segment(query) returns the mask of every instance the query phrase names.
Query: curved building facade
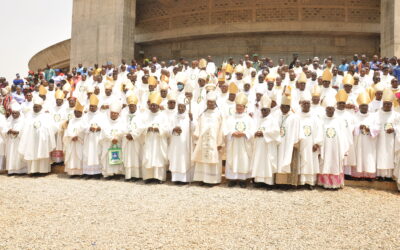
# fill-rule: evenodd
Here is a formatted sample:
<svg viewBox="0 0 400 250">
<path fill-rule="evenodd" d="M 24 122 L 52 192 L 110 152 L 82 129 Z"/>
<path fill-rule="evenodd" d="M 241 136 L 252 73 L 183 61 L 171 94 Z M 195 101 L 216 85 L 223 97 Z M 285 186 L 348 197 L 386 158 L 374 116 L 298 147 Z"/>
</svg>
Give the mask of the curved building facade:
<svg viewBox="0 0 400 250">
<path fill-rule="evenodd" d="M 220 62 L 228 57 L 238 58 L 246 54 L 256 53 L 275 59 L 281 58 L 290 59 L 293 53 L 298 53 L 302 59 L 314 56 L 326 57 L 331 54 L 337 61 L 342 57 L 348 57 L 355 53 L 371 55 L 381 53 L 388 56 L 395 55 L 400 36 L 397 44 L 397 20 L 400 16 L 400 1 L 390 0 L 74 0 L 72 30 L 70 45 L 69 60 L 70 65 L 102 63 L 109 61 L 118 64 L 120 60 L 156 56 L 163 60 L 183 57 L 189 59 L 213 55 L 216 61 Z M 35 71 L 44 55 L 57 48 L 49 47 L 32 58 L 30 68 Z M 41 63 L 44 64 L 57 65 L 57 59 Z"/>
</svg>

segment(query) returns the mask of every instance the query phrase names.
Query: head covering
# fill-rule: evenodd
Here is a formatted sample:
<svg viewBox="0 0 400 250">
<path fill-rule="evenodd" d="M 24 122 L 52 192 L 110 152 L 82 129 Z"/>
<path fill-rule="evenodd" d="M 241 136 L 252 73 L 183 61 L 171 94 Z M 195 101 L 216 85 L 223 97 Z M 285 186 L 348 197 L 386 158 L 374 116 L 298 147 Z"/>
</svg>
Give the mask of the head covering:
<svg viewBox="0 0 400 250">
<path fill-rule="evenodd" d="M 113 87 L 113 83 L 110 81 L 106 81 L 105 85 L 105 89 L 112 89 Z"/>
<path fill-rule="evenodd" d="M 227 73 L 232 74 L 234 71 L 234 69 L 232 65 L 231 64 L 227 64 L 225 71 Z"/>
<path fill-rule="evenodd" d="M 47 89 L 42 85 L 40 85 L 39 88 L 39 95 L 43 95 L 43 96 L 47 94 Z"/>
<path fill-rule="evenodd" d="M 186 99 L 184 95 L 180 95 L 177 99 L 177 103 L 180 104 L 186 105 Z"/>
<path fill-rule="evenodd" d="M 327 97 L 326 95 L 323 101 L 322 104 L 324 107 L 335 107 L 337 102 L 336 101 L 335 97 L 332 95 L 327 95 Z"/>
<path fill-rule="evenodd" d="M 225 73 L 223 72 L 219 72 L 218 75 L 218 82 L 225 82 L 226 80 Z"/>
<path fill-rule="evenodd" d="M 351 74 L 347 74 L 343 79 L 343 82 L 342 80 L 343 85 L 354 85 L 354 79 L 352 75 Z"/>
<path fill-rule="evenodd" d="M 184 91 L 188 93 L 192 93 L 194 89 L 192 85 L 192 84 L 189 83 L 185 85 Z"/>
<path fill-rule="evenodd" d="M 299 84 L 300 83 L 306 83 L 307 81 L 307 77 L 305 73 L 303 72 L 302 71 L 298 79 Z"/>
<path fill-rule="evenodd" d="M 185 84 L 186 84 L 187 78 L 186 79 L 186 74 L 182 72 L 179 72 L 177 73 L 175 78 L 177 83 L 180 83 L 178 82 Z"/>
<path fill-rule="evenodd" d="M 374 85 L 375 94 L 377 92 L 383 92 L 384 90 L 384 84 L 380 82 L 380 83 Z"/>
<path fill-rule="evenodd" d="M 82 106 L 81 103 L 78 101 L 77 101 L 75 106 L 75 110 L 78 111 L 83 112 L 84 108 L 83 104 Z"/>
<path fill-rule="evenodd" d="M 341 89 L 341 91 L 340 89 L 336 95 L 336 101 L 338 102 L 342 102 L 346 103 L 348 98 L 348 95 L 344 89 Z"/>
<path fill-rule="evenodd" d="M 121 112 L 122 106 L 120 102 L 116 101 L 117 102 L 113 102 L 110 107 L 110 111 L 112 112 L 119 113 Z"/>
<path fill-rule="evenodd" d="M 331 81 L 333 77 L 333 76 L 330 70 L 329 69 L 325 69 L 322 75 L 322 81 Z"/>
<path fill-rule="evenodd" d="M 160 105 L 163 99 L 162 98 L 159 92 L 157 91 L 153 91 L 149 96 L 149 100 L 151 104 L 155 104 Z"/>
<path fill-rule="evenodd" d="M 16 101 L 12 103 L 11 106 L 11 110 L 14 112 L 20 112 L 21 110 L 21 105 L 17 102 Z"/>
<path fill-rule="evenodd" d="M 393 91 L 390 89 L 386 88 L 383 92 L 382 101 L 385 102 L 393 102 L 395 97 Z"/>
<path fill-rule="evenodd" d="M 237 95 L 235 99 L 235 103 L 239 105 L 247 105 L 248 101 L 247 95 L 246 95 L 242 92 L 241 92 L 238 94 Z"/>
<path fill-rule="evenodd" d="M 2 95 L 7 95 L 9 92 L 10 91 L 6 88 L 3 88 L 1 89 Z"/>
<path fill-rule="evenodd" d="M 311 98 L 311 93 L 309 91 L 305 90 L 303 91 L 301 91 L 300 96 L 300 101 L 311 101 L 312 97 Z"/>
<path fill-rule="evenodd" d="M 209 101 L 216 101 L 217 99 L 217 93 L 216 95 L 215 91 L 211 91 L 207 93 L 206 99 Z"/>
<path fill-rule="evenodd" d="M 243 66 L 240 64 L 238 64 L 235 68 L 235 73 L 239 73 L 243 74 L 244 70 Z"/>
<path fill-rule="evenodd" d="M 270 73 L 266 76 L 265 80 L 268 82 L 275 82 L 276 78 L 275 75 L 274 75 Z"/>
<path fill-rule="evenodd" d="M 214 91 L 216 89 L 216 85 L 213 83 L 209 83 L 205 85 L 205 89 L 208 91 Z"/>
<path fill-rule="evenodd" d="M 291 105 L 291 87 L 289 86 L 285 86 L 282 97 L 281 101 L 281 105 Z"/>
<path fill-rule="evenodd" d="M 94 94 L 93 94 L 90 96 L 90 100 L 89 101 L 90 105 L 96 106 L 98 105 L 99 101 L 98 97 Z"/>
<path fill-rule="evenodd" d="M 201 79 L 205 81 L 207 80 L 208 76 L 207 72 L 203 70 L 202 72 L 201 70 L 198 76 L 198 79 Z"/>
<path fill-rule="evenodd" d="M 237 94 L 239 90 L 237 86 L 234 82 L 231 82 L 229 86 L 228 90 L 230 94 Z"/>
<path fill-rule="evenodd" d="M 266 93 L 265 92 L 265 86 L 262 84 L 256 84 L 255 87 L 255 93 L 262 94 Z"/>
<path fill-rule="evenodd" d="M 321 94 L 321 90 L 320 86 L 316 84 L 317 85 L 314 85 L 311 92 L 312 96 L 318 96 L 318 98 Z"/>
<path fill-rule="evenodd" d="M 160 90 L 168 90 L 169 87 L 167 83 L 163 82 L 160 84 Z"/>
<path fill-rule="evenodd" d="M 64 92 L 59 89 L 55 92 L 55 98 L 57 99 L 61 99 L 62 101 L 65 97 L 65 96 Z"/>
<path fill-rule="evenodd" d="M 41 97 L 37 96 L 34 96 L 33 101 L 34 105 L 43 105 L 44 101 Z"/>
<path fill-rule="evenodd" d="M 268 95 L 264 95 L 261 99 L 261 108 L 271 108 L 272 101 L 270 97 Z"/>
<path fill-rule="evenodd" d="M 207 67 L 207 63 L 206 59 L 202 58 L 202 60 L 201 58 L 198 65 L 200 69 L 203 69 Z"/>
<path fill-rule="evenodd" d="M 62 90 L 66 92 L 70 92 L 71 90 L 71 86 L 68 82 L 66 83 L 65 83 L 62 89 Z"/>
<path fill-rule="evenodd" d="M 137 105 L 138 101 L 138 99 L 136 95 L 132 94 L 128 97 L 127 98 L 127 104 L 129 105 L 133 104 Z"/>
<path fill-rule="evenodd" d="M 154 76 L 149 76 L 148 80 L 148 84 L 153 86 L 157 85 L 158 81 L 157 80 Z"/>
<path fill-rule="evenodd" d="M 94 93 L 95 88 L 93 87 L 95 86 L 91 85 L 87 87 L 87 93 Z"/>
<path fill-rule="evenodd" d="M 362 105 L 364 104 L 368 105 L 371 101 L 371 100 L 367 92 L 362 92 L 362 94 L 361 92 L 357 98 L 357 101 L 358 105 Z"/>
<path fill-rule="evenodd" d="M 165 75 L 161 75 L 161 82 L 165 83 L 169 83 L 169 77 Z"/>
<path fill-rule="evenodd" d="M 170 91 L 172 92 L 169 92 L 167 97 L 168 101 L 172 100 L 176 101 L 177 97 L 177 93 L 174 91 Z"/>
</svg>

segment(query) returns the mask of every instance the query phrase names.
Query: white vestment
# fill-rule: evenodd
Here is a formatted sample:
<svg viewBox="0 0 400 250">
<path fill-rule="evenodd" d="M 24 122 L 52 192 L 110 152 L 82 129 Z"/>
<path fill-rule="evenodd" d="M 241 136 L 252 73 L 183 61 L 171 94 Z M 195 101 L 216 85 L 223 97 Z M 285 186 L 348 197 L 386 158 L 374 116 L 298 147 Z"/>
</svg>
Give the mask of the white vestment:
<svg viewBox="0 0 400 250">
<path fill-rule="evenodd" d="M 236 113 L 226 121 L 226 139 L 227 143 L 226 148 L 227 155 L 226 162 L 226 169 L 225 174 L 227 179 L 236 180 L 245 180 L 251 177 L 251 167 L 250 163 L 252 151 L 252 141 L 254 133 L 254 120 L 246 113 L 238 114 Z M 240 132 L 245 134 L 245 136 L 238 138 L 231 135 L 236 132 Z"/>
<path fill-rule="evenodd" d="M 8 174 L 23 174 L 27 173 L 27 164 L 24 160 L 23 155 L 18 152 L 19 142 L 20 144 L 21 133 L 25 120 L 21 111 L 20 118 L 14 119 L 11 115 L 8 119 L 4 128 L 3 127 L 2 135 L 5 140 L 5 147 L 6 169 L 8 172 Z M 6 134 L 10 129 L 19 133 L 18 135 Z"/>
<path fill-rule="evenodd" d="M 83 148 L 85 132 L 85 120 L 83 117 L 77 118 L 75 117 L 69 121 L 67 129 L 64 132 L 64 148 L 65 160 L 64 158 L 65 166 L 65 171 L 70 175 L 83 175 Z M 77 141 L 71 140 L 75 137 L 79 137 Z"/>
<path fill-rule="evenodd" d="M 255 182 L 265 183 L 269 185 L 274 185 L 274 175 L 277 171 L 277 147 L 281 140 L 280 131 L 280 127 L 277 119 L 273 119 L 270 115 L 264 118 L 261 118 L 260 123 L 258 126 L 257 131 L 263 132 L 263 137 L 254 137 L 254 143 L 251 164 L 252 173 L 251 177 L 253 177 Z"/>
<path fill-rule="evenodd" d="M 156 179 L 162 181 L 166 181 L 166 173 L 168 162 L 167 154 L 168 146 L 168 142 L 167 140 L 169 131 L 170 131 L 168 120 L 164 112 L 158 111 L 157 113 L 149 112 L 147 113 L 143 123 L 144 129 L 143 161 L 142 166 L 143 178 L 144 180 L 151 179 Z M 149 132 L 147 128 L 158 128 L 159 132 Z"/>
<path fill-rule="evenodd" d="M 91 132 L 89 127 L 99 127 L 103 130 L 103 125 L 105 120 L 107 119 L 103 114 L 98 111 L 94 113 L 90 111 L 85 115 L 85 128 L 84 132 L 85 134 L 84 138 L 83 163 L 83 174 L 90 175 L 102 174 L 102 169 L 100 160 L 102 149 L 100 143 L 103 134 L 101 131 Z"/>
<path fill-rule="evenodd" d="M 37 173 L 48 173 L 51 171 L 50 162 L 50 152 L 54 150 L 55 146 L 56 146 L 55 141 L 53 125 L 50 115 L 42 111 L 38 113 L 33 113 L 31 117 L 25 121 L 25 124 L 23 128 L 18 150 L 19 153 L 24 155 L 24 160 L 26 160 L 28 164 L 28 174 Z"/>
</svg>

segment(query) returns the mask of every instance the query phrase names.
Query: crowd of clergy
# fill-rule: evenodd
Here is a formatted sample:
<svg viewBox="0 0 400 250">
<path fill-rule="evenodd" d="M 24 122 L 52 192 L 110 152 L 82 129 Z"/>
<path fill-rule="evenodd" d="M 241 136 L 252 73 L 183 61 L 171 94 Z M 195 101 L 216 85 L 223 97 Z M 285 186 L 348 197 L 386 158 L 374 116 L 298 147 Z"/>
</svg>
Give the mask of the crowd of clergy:
<svg viewBox="0 0 400 250">
<path fill-rule="evenodd" d="M 352 62 L 335 65 L 330 57 L 321 61 L 318 57 L 301 62 L 296 58 L 287 66 L 282 58 L 276 65 L 271 59 L 259 59 L 258 55 L 246 56 L 237 63 L 231 58 L 220 66 L 215 65 L 211 57 L 190 62 L 182 60 L 159 63 L 155 57 L 140 64 L 122 61 L 120 65 L 108 64 L 87 68 L 80 65 L 67 73 L 49 68 L 37 73 L 31 72 L 24 80 L 18 77 L 10 85 L 4 78 L 0 79 L 1 95 L 0 134 L 0 170 L 6 170 L 8 175 L 42 175 L 51 172 L 51 166 L 63 164 L 68 175 L 110 179 L 122 176 L 127 180 L 163 183 L 169 178 L 179 184 L 195 182 L 209 186 L 220 184 L 223 174 L 230 186 L 246 187 L 251 181 L 257 187 L 287 187 L 305 186 L 311 189 L 317 186 L 333 190 L 343 188 L 345 179 L 379 181 L 398 181 L 400 188 L 400 104 L 400 93 L 397 76 L 400 60 L 374 57 L 369 62 L 364 55 L 359 60 L 356 54 Z"/>
</svg>

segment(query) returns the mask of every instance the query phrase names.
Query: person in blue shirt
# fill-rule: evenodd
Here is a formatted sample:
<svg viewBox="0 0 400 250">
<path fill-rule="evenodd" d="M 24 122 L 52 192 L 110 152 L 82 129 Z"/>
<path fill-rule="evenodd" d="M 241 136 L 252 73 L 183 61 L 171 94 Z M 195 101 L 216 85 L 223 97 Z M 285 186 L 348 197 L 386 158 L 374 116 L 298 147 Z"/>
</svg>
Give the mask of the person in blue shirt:
<svg viewBox="0 0 400 250">
<path fill-rule="evenodd" d="M 22 85 L 24 83 L 23 79 L 20 78 L 20 74 L 18 72 L 16 75 L 16 79 L 13 80 L 13 84 L 16 85 Z"/>
<path fill-rule="evenodd" d="M 359 60 L 358 55 L 359 54 L 354 54 L 353 59 L 354 60 L 350 62 L 350 65 L 355 65 L 355 69 L 357 73 L 358 71 L 358 66 L 361 62 L 361 60 Z"/>
<path fill-rule="evenodd" d="M 380 68 L 380 63 L 378 59 L 379 59 L 377 55 L 374 55 L 372 61 L 370 63 L 370 69 L 374 70 L 375 71 L 379 70 Z"/>
<path fill-rule="evenodd" d="M 16 86 L 15 90 L 12 94 L 12 98 L 16 100 L 19 104 L 23 103 L 25 101 L 25 97 L 20 86 Z"/>
<path fill-rule="evenodd" d="M 400 79 L 400 58 L 398 59 L 397 60 L 397 67 L 396 65 L 393 69 L 393 74 L 399 81 Z"/>
<path fill-rule="evenodd" d="M 338 67 L 338 70 L 342 72 L 344 72 L 348 71 L 349 65 L 348 63 L 347 65 L 347 60 L 346 58 L 342 58 L 341 63 Z"/>
</svg>

